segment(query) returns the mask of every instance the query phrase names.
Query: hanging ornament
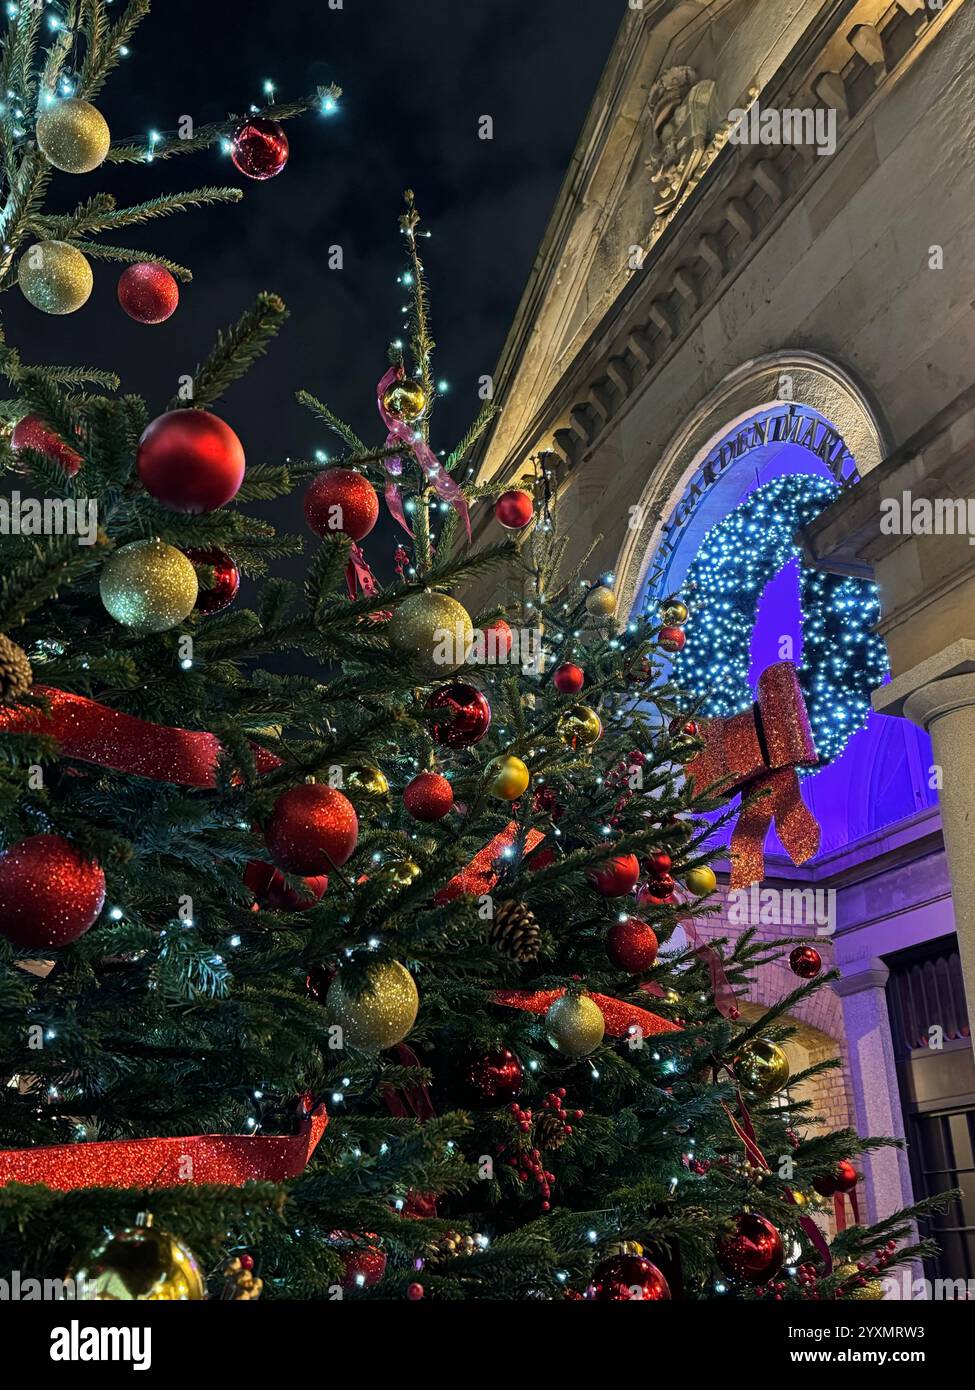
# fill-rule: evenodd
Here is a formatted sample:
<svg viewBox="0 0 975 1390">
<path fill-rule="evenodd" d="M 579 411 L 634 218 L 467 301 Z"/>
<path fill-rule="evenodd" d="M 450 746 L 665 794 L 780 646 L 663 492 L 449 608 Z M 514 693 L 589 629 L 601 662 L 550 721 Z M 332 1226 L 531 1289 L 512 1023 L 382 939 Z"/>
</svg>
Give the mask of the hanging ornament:
<svg viewBox="0 0 975 1390">
<path fill-rule="evenodd" d="M 790 1073 L 788 1060 L 783 1048 L 770 1040 L 758 1038 L 746 1043 L 734 1059 L 734 1074 L 737 1081 L 762 1099 L 766 1099 L 787 1085 Z"/>
<path fill-rule="evenodd" d="M 231 136 L 230 151 L 232 160 L 236 168 L 247 177 L 261 181 L 277 176 L 285 168 L 289 157 L 289 142 L 283 126 L 274 119 L 255 117 L 247 120 L 238 126 Z"/>
<path fill-rule="evenodd" d="M 682 650 L 686 641 L 686 635 L 682 628 L 674 626 L 663 626 L 660 631 L 658 638 L 659 645 L 664 651 L 673 654 Z"/>
<path fill-rule="evenodd" d="M 341 970 L 332 981 L 326 995 L 326 1007 L 332 1021 L 343 1029 L 343 1042 L 367 1053 L 395 1046 L 407 1037 L 415 1021 L 419 1006 L 419 998 L 415 982 L 407 969 L 398 961 L 371 964 L 366 971 L 367 983 L 361 987 L 350 985 L 347 990 Z"/>
<path fill-rule="evenodd" d="M 670 855 L 662 850 L 645 856 L 641 862 L 643 870 L 650 880 L 658 880 L 670 874 L 672 866 L 672 860 Z"/>
<path fill-rule="evenodd" d="M 619 897 L 630 893 L 635 886 L 640 876 L 640 864 L 635 854 L 627 854 L 614 857 L 601 868 L 589 870 L 588 878 L 593 887 L 602 895 L 608 897 Z"/>
<path fill-rule="evenodd" d="M 671 735 L 674 759 L 682 764 L 690 762 L 704 747 L 699 724 L 694 720 L 673 719 L 668 729 Z"/>
<path fill-rule="evenodd" d="M 196 565 L 204 566 L 214 571 L 210 587 L 200 588 L 195 606 L 197 612 L 208 616 L 221 611 L 232 603 L 238 592 L 241 580 L 240 568 L 225 551 L 215 546 L 202 548 L 186 548 L 183 553 Z"/>
<path fill-rule="evenodd" d="M 485 658 L 488 664 L 498 664 L 504 661 L 511 653 L 514 637 L 513 631 L 507 621 L 502 618 L 498 618 L 483 628 L 485 651 Z"/>
<path fill-rule="evenodd" d="M 93 104 L 81 98 L 70 98 L 57 101 L 42 111 L 37 120 L 35 131 L 38 147 L 52 166 L 61 171 L 73 174 L 82 174 L 90 172 L 102 164 L 107 156 L 111 142 L 111 134 L 106 120 Z"/>
<path fill-rule="evenodd" d="M 408 599 L 394 610 L 387 629 L 390 644 L 394 650 L 408 659 L 419 673 L 428 678 L 448 674 L 464 664 L 474 639 L 473 623 L 466 609 L 450 596 L 432 591 L 426 591 Z"/>
<path fill-rule="evenodd" d="M 376 490 L 364 475 L 352 469 L 332 468 L 321 472 L 309 485 L 304 498 L 304 511 L 309 528 L 319 536 L 345 534 L 355 542 L 359 542 L 373 530 L 379 515 L 379 501 Z"/>
<path fill-rule="evenodd" d="M 87 302 L 93 287 L 93 272 L 85 255 L 69 242 L 51 240 L 36 243 L 25 252 L 18 264 L 18 281 L 22 294 L 36 308 L 51 315 L 66 315 L 74 312 Z"/>
<path fill-rule="evenodd" d="M 352 803 L 339 790 L 311 782 L 291 789 L 277 798 L 265 829 L 265 841 L 276 863 L 287 871 L 301 875 L 318 875 L 344 864 L 354 852 L 358 838 L 358 819 Z"/>
<path fill-rule="evenodd" d="M 4 634 L 0 634 L 0 704 L 12 703 L 27 693 L 33 684 L 33 671 L 29 660 L 23 649 Z"/>
<path fill-rule="evenodd" d="M 784 1250 L 779 1232 L 770 1221 L 756 1213 L 741 1213 L 736 1219 L 736 1231 L 733 1235 L 718 1242 L 715 1251 L 718 1263 L 727 1276 L 756 1284 L 764 1284 L 778 1273 L 784 1261 Z"/>
<path fill-rule="evenodd" d="M 586 598 L 586 607 L 589 615 L 597 619 L 604 619 L 612 617 L 616 610 L 617 602 L 615 593 L 608 587 L 601 585 L 591 590 Z"/>
<path fill-rule="evenodd" d="M 566 662 L 558 666 L 552 676 L 554 687 L 562 694 L 576 694 L 583 688 L 585 677 L 583 669 L 574 663 Z"/>
<path fill-rule="evenodd" d="M 517 1055 L 509 1049 L 503 1048 L 493 1050 L 471 1063 L 467 1073 L 467 1079 L 472 1088 L 485 1100 L 513 1101 L 520 1093 L 524 1079 L 523 1065 Z"/>
<path fill-rule="evenodd" d="M 534 517 L 534 504 L 531 495 L 522 489 L 512 489 L 503 493 L 496 502 L 494 508 L 495 517 L 504 528 L 510 530 L 519 530 L 525 527 Z"/>
<path fill-rule="evenodd" d="M 597 1004 L 587 996 L 566 993 L 552 1003 L 545 1012 L 545 1024 L 549 1041 L 561 1054 L 574 1059 L 589 1055 L 601 1044 L 605 1031 L 605 1023 L 603 1015 Z"/>
<path fill-rule="evenodd" d="M 708 866 L 704 865 L 688 870 L 684 877 L 688 890 L 698 896 L 705 896 L 714 892 L 717 886 L 717 880 L 713 870 Z"/>
<path fill-rule="evenodd" d="M 426 702 L 426 709 L 438 711 L 437 717 L 430 722 L 431 735 L 439 745 L 455 750 L 466 749 L 479 742 L 486 734 L 491 722 L 491 709 L 486 696 L 474 687 L 462 682 L 454 682 L 434 690 Z"/>
<path fill-rule="evenodd" d="M 653 928 L 639 918 L 627 915 L 612 924 L 606 936 L 606 952 L 612 964 L 619 969 L 635 974 L 649 970 L 656 960 L 658 949 L 658 940 Z"/>
<path fill-rule="evenodd" d="M 441 774 L 430 772 L 424 772 L 417 775 L 405 788 L 403 798 L 406 809 L 413 818 L 422 822 L 435 822 L 441 820 L 452 808 L 454 797 L 450 782 Z"/>
<path fill-rule="evenodd" d="M 818 1175 L 813 1181 L 813 1186 L 817 1193 L 824 1197 L 832 1197 L 838 1192 L 846 1194 L 853 1191 L 859 1179 L 858 1172 L 849 1160 L 841 1160 L 830 1173 Z"/>
<path fill-rule="evenodd" d="M 591 1299 L 595 1301 L 662 1301 L 671 1299 L 671 1292 L 667 1280 L 659 1269 L 643 1255 L 629 1254 L 619 1254 L 599 1263 L 594 1272 Z"/>
<path fill-rule="evenodd" d="M 393 381 L 382 394 L 382 404 L 387 413 L 395 420 L 411 424 L 419 420 L 425 412 L 428 404 L 426 394 L 421 383 L 405 377 Z"/>
<path fill-rule="evenodd" d="M 805 980 L 813 979 L 818 976 L 822 968 L 822 958 L 819 952 L 813 947 L 809 945 L 801 945 L 794 948 L 791 952 L 789 958 L 790 967 L 797 976 Z"/>
<path fill-rule="evenodd" d="M 150 262 L 141 262 L 129 266 L 120 277 L 117 289 L 119 303 L 128 316 L 144 325 L 158 324 L 170 318 L 179 304 L 179 290 L 177 280 L 164 266 Z"/>
<path fill-rule="evenodd" d="M 421 867 L 412 860 L 407 858 L 391 859 L 383 864 L 377 876 L 381 882 L 395 889 L 403 890 L 409 887 L 415 879 L 421 875 Z"/>
<path fill-rule="evenodd" d="M 168 630 L 182 623 L 193 610 L 198 598 L 199 588 L 196 572 L 190 559 L 178 549 L 159 540 L 132 542 L 111 554 L 103 566 L 100 578 L 100 594 L 103 605 L 112 617 L 123 625 L 144 633 L 155 633 Z"/>
<path fill-rule="evenodd" d="M 10 440 L 11 448 L 15 454 L 27 449 L 42 455 L 60 466 L 68 476 L 73 476 L 78 472 L 82 459 L 56 432 L 52 430 L 37 415 L 26 415 L 13 428 Z"/>
<path fill-rule="evenodd" d="M 513 755 L 506 755 L 492 761 L 487 768 L 488 784 L 488 794 L 496 798 L 509 801 L 515 800 L 527 790 L 530 780 L 530 771 L 526 764 L 519 758 Z"/>
<path fill-rule="evenodd" d="M 251 890 L 257 902 L 274 910 L 296 912 L 308 910 L 322 898 L 328 887 L 328 878 L 324 875 L 303 877 L 301 890 L 297 890 L 289 885 L 284 875 L 272 865 L 258 860 L 248 861 L 243 876 L 243 882 Z"/>
<path fill-rule="evenodd" d="M 650 880 L 642 887 L 638 895 L 638 905 L 642 907 L 646 904 L 658 905 L 670 902 L 673 898 L 676 887 L 676 883 L 670 874 L 663 874 L 658 877 Z"/>
<path fill-rule="evenodd" d="M 143 433 L 139 442 L 136 464 L 139 478 L 152 497 L 168 510 L 189 514 L 207 513 L 222 507 L 237 494 L 245 475 L 245 456 L 240 439 L 223 420 L 206 410 L 180 409 L 170 411 L 153 420 Z"/>
<path fill-rule="evenodd" d="M 345 766 L 343 773 L 343 790 L 354 803 L 378 803 L 385 802 L 389 795 L 389 783 L 384 773 L 374 765 L 366 763 Z"/>
<path fill-rule="evenodd" d="M 151 1215 L 139 1215 L 136 1226 L 118 1229 L 107 1234 L 92 1248 L 73 1262 L 69 1275 L 75 1282 L 76 1298 L 85 1301 L 193 1301 L 206 1299 L 205 1281 L 197 1260 L 185 1244 L 153 1225 Z"/>
<path fill-rule="evenodd" d="M 60 947 L 78 939 L 94 924 L 102 910 L 105 896 L 105 875 L 99 864 L 84 858 L 78 849 L 60 835 L 44 833 L 32 836 L 16 843 L 0 856 L 0 934 L 16 946 L 30 950 Z"/>
<path fill-rule="evenodd" d="M 689 611 L 686 603 L 675 594 L 663 600 L 659 607 L 659 612 L 663 623 L 667 625 L 680 626 L 687 622 Z"/>
<path fill-rule="evenodd" d="M 594 745 L 603 734 L 602 722 L 596 712 L 586 705 L 575 704 L 559 716 L 556 727 L 557 735 L 565 746 L 575 749 Z"/>
</svg>

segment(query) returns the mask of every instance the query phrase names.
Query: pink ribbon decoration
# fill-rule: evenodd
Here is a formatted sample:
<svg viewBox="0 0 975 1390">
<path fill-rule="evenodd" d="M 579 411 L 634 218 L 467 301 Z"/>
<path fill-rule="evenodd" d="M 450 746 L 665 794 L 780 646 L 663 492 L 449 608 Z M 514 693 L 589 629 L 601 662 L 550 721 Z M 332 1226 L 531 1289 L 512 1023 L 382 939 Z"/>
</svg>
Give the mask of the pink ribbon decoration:
<svg viewBox="0 0 975 1390">
<path fill-rule="evenodd" d="M 726 975 L 720 955 L 699 933 L 692 917 L 681 918 L 681 923 L 696 955 L 708 967 L 715 1006 L 720 1014 L 727 1020 L 738 1020 L 740 1013 L 735 994 Z"/>
<path fill-rule="evenodd" d="M 416 459 L 428 483 L 432 485 L 440 498 L 453 506 L 463 520 L 469 542 L 472 534 L 468 507 L 461 488 L 445 469 L 425 440 L 419 437 L 408 422 L 396 420 L 386 409 L 383 403 L 384 394 L 393 383 L 405 379 L 405 370 L 401 366 L 390 368 L 377 385 L 377 404 L 380 415 L 388 431 L 386 443 L 387 448 L 400 444 L 406 446 Z M 398 485 L 395 480 L 402 472 L 402 459 L 393 455 L 384 461 L 389 478 L 384 490 L 390 513 L 412 539 L 413 533 L 407 522 Z"/>
<path fill-rule="evenodd" d="M 378 586 L 365 558 L 365 554 L 357 543 L 353 543 L 350 550 L 349 557 L 345 573 L 347 588 L 350 600 L 354 601 L 359 590 L 366 597 L 373 597 L 378 591 Z"/>
</svg>

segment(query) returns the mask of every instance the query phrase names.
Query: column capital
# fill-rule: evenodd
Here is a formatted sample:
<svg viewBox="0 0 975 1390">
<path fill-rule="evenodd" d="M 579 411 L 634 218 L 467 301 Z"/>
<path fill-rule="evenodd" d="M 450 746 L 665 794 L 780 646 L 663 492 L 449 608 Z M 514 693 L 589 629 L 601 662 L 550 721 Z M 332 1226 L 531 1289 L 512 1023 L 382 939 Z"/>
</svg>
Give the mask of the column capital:
<svg viewBox="0 0 975 1390">
<path fill-rule="evenodd" d="M 975 639 L 960 638 L 939 652 L 893 678 L 889 683 L 875 690 L 872 696 L 873 707 L 877 712 L 906 718 L 925 727 L 932 720 L 948 710 L 975 703 Z M 938 698 L 929 693 L 941 688 Z M 945 709 L 937 708 L 945 701 Z"/>
<path fill-rule="evenodd" d="M 841 997 L 847 997 L 872 990 L 881 990 L 885 989 L 890 973 L 886 964 L 878 957 L 870 957 L 850 962 L 841 966 L 842 976 L 832 984 L 834 991 Z"/>
</svg>

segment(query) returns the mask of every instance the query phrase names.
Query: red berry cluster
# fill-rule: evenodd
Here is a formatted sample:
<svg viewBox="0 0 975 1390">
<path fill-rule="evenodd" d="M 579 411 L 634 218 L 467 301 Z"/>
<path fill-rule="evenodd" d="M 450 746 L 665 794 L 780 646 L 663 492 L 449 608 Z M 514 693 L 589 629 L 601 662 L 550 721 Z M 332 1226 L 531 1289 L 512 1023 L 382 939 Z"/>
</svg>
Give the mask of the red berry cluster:
<svg viewBox="0 0 975 1390">
<path fill-rule="evenodd" d="M 896 1242 L 892 1241 L 874 1251 L 873 1260 L 859 1260 L 856 1265 L 858 1273 L 843 1280 L 828 1297 L 841 1300 L 849 1296 L 854 1289 L 865 1286 L 873 1279 L 879 1278 L 894 1259 L 897 1249 Z M 797 1267 L 797 1279 L 803 1298 L 815 1301 L 821 1300 L 824 1296 L 820 1291 L 820 1284 L 824 1274 L 813 1264 L 808 1262 Z"/>
<path fill-rule="evenodd" d="M 530 1146 L 526 1144 L 504 1158 L 507 1165 L 517 1170 L 519 1179 L 524 1182 L 533 1180 L 539 1188 L 541 1199 L 541 1210 L 551 1210 L 552 1185 L 555 1181 L 555 1174 L 545 1169 L 542 1159 L 542 1148 L 537 1142 Z M 565 1088 L 547 1094 L 542 1103 L 541 1112 L 547 1119 L 545 1127 L 549 1132 L 541 1143 L 545 1148 L 556 1148 L 574 1132 L 569 1119 L 582 1119 L 585 1112 L 581 1110 L 567 1111 L 564 1106 Z M 526 1135 L 532 1134 L 535 1123 L 534 1111 L 515 1102 L 508 1107 L 520 1133 Z M 497 1148 L 498 1155 L 505 1155 L 507 1145 L 501 1144 Z M 552 1125 L 553 1120 L 558 1122 L 558 1128 Z"/>
</svg>

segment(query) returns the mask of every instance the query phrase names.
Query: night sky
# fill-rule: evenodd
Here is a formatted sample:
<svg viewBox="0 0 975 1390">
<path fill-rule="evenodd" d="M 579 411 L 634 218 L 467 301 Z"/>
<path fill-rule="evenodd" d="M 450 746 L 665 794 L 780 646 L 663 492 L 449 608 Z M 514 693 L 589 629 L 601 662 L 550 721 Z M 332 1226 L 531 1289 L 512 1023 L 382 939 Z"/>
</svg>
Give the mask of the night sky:
<svg viewBox="0 0 975 1390">
<path fill-rule="evenodd" d="M 287 101 L 333 80 L 344 89 L 337 114 L 289 121 L 290 163 L 280 176 L 263 184 L 244 178 L 217 149 L 144 166 L 108 166 L 86 177 L 56 176 L 47 211 L 63 211 L 101 188 L 116 194 L 120 204 L 195 185 L 234 183 L 245 188 L 242 204 L 186 213 L 129 231 L 124 242 L 189 265 L 195 273 L 172 320 L 151 328 L 129 321 L 115 301 L 120 265 L 95 261 L 95 290 L 87 306 L 72 316 L 48 319 L 11 291 L 3 304 L 7 337 L 31 360 L 93 364 L 120 372 L 124 389 L 146 396 L 152 414 L 164 407 L 179 377 L 205 355 L 216 329 L 235 320 L 261 288 L 280 293 L 292 314 L 268 356 L 228 393 L 217 409 L 240 434 L 250 462 L 309 456 L 338 442 L 293 400 L 296 388 L 307 388 L 347 419 L 370 444 L 384 442 L 373 396 L 390 340 L 401 335 L 402 189 L 412 186 L 432 239 L 422 245 L 431 286 L 437 375 L 450 383 L 450 395 L 438 406 L 433 447 L 452 448 L 478 409 L 477 378 L 493 371 L 625 7 L 624 0 L 350 0 L 334 11 L 326 0 L 291 0 L 275 5 L 159 0 L 98 101 L 117 140 L 175 128 L 184 112 L 201 124 L 263 101 L 263 80 L 274 80 L 277 100 Z M 393 533 L 384 525 L 366 545 L 378 575 L 388 575 Z M 304 530 L 298 495 L 273 506 L 274 520 L 290 531 Z M 344 270 L 328 270 L 325 253 L 332 243 L 343 246 Z M 495 140 L 477 139 L 478 117 L 494 116 Z M 276 569 L 300 574 L 301 562 Z"/>
</svg>

